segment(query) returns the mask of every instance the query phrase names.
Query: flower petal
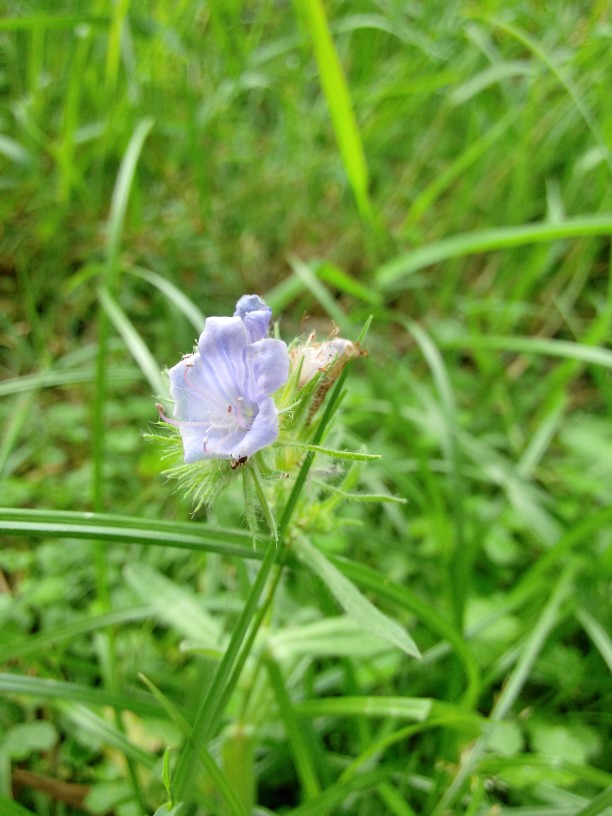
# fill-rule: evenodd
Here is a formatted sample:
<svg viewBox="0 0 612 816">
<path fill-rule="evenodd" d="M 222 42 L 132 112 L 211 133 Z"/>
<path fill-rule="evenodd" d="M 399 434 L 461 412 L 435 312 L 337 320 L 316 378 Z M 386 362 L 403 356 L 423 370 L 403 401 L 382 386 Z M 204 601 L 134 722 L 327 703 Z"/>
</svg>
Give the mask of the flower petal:
<svg viewBox="0 0 612 816">
<path fill-rule="evenodd" d="M 234 315 L 240 317 L 249 332 L 250 342 L 256 342 L 266 337 L 271 317 L 272 311 L 258 295 L 243 295 L 236 304 L 236 309 Z"/>
<path fill-rule="evenodd" d="M 287 382 L 289 371 L 289 356 L 286 345 L 283 341 L 272 339 L 265 339 L 248 346 L 246 353 L 247 365 L 252 369 L 254 390 L 252 397 L 257 400 L 262 397 L 270 395 Z"/>
<path fill-rule="evenodd" d="M 245 367 L 244 352 L 250 341 L 247 330 L 240 317 L 211 317 L 206 320 L 205 328 L 199 339 L 198 345 L 202 367 L 202 374 L 205 378 L 208 386 L 223 403 L 233 403 L 238 396 L 242 396 L 247 372 Z"/>
<path fill-rule="evenodd" d="M 267 397 L 259 402 L 259 412 L 251 428 L 244 437 L 240 446 L 234 454 L 233 458 L 237 459 L 246 456 L 250 456 L 265 447 L 270 445 L 277 439 L 279 431 L 278 422 L 278 413 L 274 401 L 271 397 Z"/>
</svg>

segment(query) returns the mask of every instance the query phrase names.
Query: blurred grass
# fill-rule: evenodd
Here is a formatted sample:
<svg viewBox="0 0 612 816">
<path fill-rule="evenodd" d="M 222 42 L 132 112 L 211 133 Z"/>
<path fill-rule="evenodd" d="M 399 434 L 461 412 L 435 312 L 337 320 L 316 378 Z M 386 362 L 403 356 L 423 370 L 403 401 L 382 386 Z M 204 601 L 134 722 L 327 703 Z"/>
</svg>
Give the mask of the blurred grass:
<svg viewBox="0 0 612 816">
<path fill-rule="evenodd" d="M 425 661 L 409 665 L 388 649 L 352 657 L 345 637 L 330 637 L 300 663 L 269 653 L 263 672 L 246 662 L 244 717 L 259 733 L 254 765 L 263 812 L 382 814 L 433 813 L 446 802 L 453 813 L 603 813 L 608 805 L 605 743 L 608 736 L 610 523 L 612 275 L 610 263 L 610 27 L 604 2 L 431 3 L 365 2 L 226 3 L 40 0 L 35 4 L 10 2 L 0 24 L 0 331 L 1 504 L 19 509 L 3 514 L 0 562 L 0 652 L 13 681 L 0 700 L 0 734 L 41 718 L 56 723 L 55 748 L 11 756 L 0 736 L 0 801 L 9 814 L 24 810 L 8 798 L 11 767 L 21 764 L 45 777 L 86 783 L 101 804 L 127 816 L 165 801 L 157 758 L 175 740 L 167 717 L 127 716 L 125 702 L 142 672 L 193 723 L 199 689 L 211 681 L 216 659 L 181 641 L 176 626 L 148 615 L 123 569 L 132 562 L 159 570 L 231 631 L 254 579 L 244 548 L 240 498 L 229 493 L 203 520 L 166 529 L 190 513 L 159 476 L 160 462 L 141 437 L 155 414 L 150 392 L 161 387 L 159 371 L 191 348 L 201 315 L 229 313 L 243 291 L 269 295 L 286 339 L 315 327 L 323 337 L 336 325 L 353 340 L 370 313 L 369 359 L 356 361 L 343 407 L 344 439 L 330 438 L 328 445 L 385 454 L 359 471 L 367 493 L 404 496 L 408 504 L 355 504 L 314 543 L 389 616 L 410 627 Z M 339 612 L 329 595 L 292 561 L 271 628 L 284 633 Z M 444 715 L 407 727 L 389 707 L 395 697 L 452 706 Z M 18 788 L 16 800 L 42 816 L 77 812 L 48 794 L 48 786 Z M 342 700 L 381 698 L 380 721 L 343 707 Z M 324 697 L 337 698 L 337 710 L 317 715 Z M 104 702 L 117 703 L 117 721 L 106 720 Z M 44 682 L 64 680 L 47 698 Z"/>
</svg>

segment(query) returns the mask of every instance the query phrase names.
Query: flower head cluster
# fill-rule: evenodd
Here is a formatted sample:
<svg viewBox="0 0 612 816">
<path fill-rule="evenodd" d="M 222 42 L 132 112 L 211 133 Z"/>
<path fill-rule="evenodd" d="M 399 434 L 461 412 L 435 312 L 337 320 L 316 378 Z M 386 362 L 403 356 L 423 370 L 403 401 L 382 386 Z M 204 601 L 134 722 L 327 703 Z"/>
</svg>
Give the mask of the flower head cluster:
<svg viewBox="0 0 612 816">
<path fill-rule="evenodd" d="M 182 437 L 185 463 L 190 463 L 205 459 L 229 459 L 234 464 L 242 463 L 251 455 L 274 442 L 278 436 L 278 413 L 271 394 L 287 382 L 289 369 L 289 357 L 286 345 L 283 341 L 266 337 L 272 311 L 258 295 L 245 295 L 239 300 L 233 317 L 211 317 L 207 319 L 195 353 L 186 356 L 169 371 L 171 395 L 175 402 L 174 418 L 167 417 L 161 405 L 157 406 L 162 420 L 178 428 Z"/>
</svg>

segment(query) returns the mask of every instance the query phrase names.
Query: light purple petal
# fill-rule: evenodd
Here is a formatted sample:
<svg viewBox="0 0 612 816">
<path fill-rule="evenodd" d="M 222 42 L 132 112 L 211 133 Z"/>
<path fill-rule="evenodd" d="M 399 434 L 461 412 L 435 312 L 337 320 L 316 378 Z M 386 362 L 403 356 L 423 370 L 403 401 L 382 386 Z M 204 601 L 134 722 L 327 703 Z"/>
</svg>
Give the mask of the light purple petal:
<svg viewBox="0 0 612 816">
<path fill-rule="evenodd" d="M 255 389 L 253 395 L 256 398 L 271 394 L 287 382 L 289 370 L 289 356 L 286 345 L 283 341 L 272 339 L 266 339 L 249 345 L 246 351 L 247 363 L 252 370 Z"/>
<path fill-rule="evenodd" d="M 243 321 L 249 333 L 250 341 L 253 342 L 259 341 L 267 336 L 268 329 L 271 318 L 272 311 L 258 295 L 243 295 L 236 304 L 236 309 L 234 315 L 240 317 Z"/>
<path fill-rule="evenodd" d="M 278 424 L 278 413 L 274 401 L 271 397 L 267 397 L 259 402 L 259 412 L 250 431 L 247 432 L 238 451 L 238 455 L 233 458 L 247 457 L 252 455 L 261 449 L 272 444 L 277 439 L 279 431 Z"/>
<path fill-rule="evenodd" d="M 244 352 L 249 342 L 248 331 L 239 317 L 211 317 L 206 320 L 205 328 L 199 339 L 198 345 L 202 366 L 202 371 L 208 385 L 223 402 L 230 403 L 242 394 L 244 382 L 247 374 L 244 363 Z"/>
</svg>

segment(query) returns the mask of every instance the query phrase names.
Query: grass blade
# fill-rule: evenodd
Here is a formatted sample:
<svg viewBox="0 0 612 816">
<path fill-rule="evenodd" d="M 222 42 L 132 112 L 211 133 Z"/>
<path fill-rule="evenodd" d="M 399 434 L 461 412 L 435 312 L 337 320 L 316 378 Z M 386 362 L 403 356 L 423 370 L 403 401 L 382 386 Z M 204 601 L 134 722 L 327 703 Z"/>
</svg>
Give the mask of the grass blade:
<svg viewBox="0 0 612 816">
<path fill-rule="evenodd" d="M 448 259 L 467 255 L 520 246 L 579 237 L 609 235 L 612 231 L 612 214 L 608 213 L 600 215 L 585 216 L 556 223 L 543 222 L 512 227 L 497 228 L 455 235 L 405 253 L 381 266 L 374 275 L 377 287 L 383 290 L 401 290 L 404 285 L 404 278 L 421 269 Z"/>
<path fill-rule="evenodd" d="M 203 329 L 206 317 L 189 298 L 179 289 L 174 284 L 155 272 L 139 267 L 132 267 L 125 271 L 130 274 L 143 280 L 155 287 L 165 295 L 185 316 L 190 322 L 196 331 L 201 332 Z"/>
<path fill-rule="evenodd" d="M 303 11 L 309 27 L 322 87 L 330 113 L 336 138 L 347 176 L 361 216 L 366 222 L 373 223 L 374 216 L 368 193 L 369 181 L 365 155 L 347 84 L 329 28 L 325 8 L 321 0 L 298 0 L 298 8 Z"/>
<path fill-rule="evenodd" d="M 486 335 L 470 335 L 441 341 L 441 347 L 448 348 L 495 349 L 503 351 L 514 351 L 527 354 L 538 354 L 576 360 L 582 362 L 612 368 L 612 351 L 602 348 L 563 340 L 540 338 Z"/>
<path fill-rule="evenodd" d="M 209 529 L 203 525 L 187 522 L 150 521 L 136 517 L 119 515 L 11 508 L 0 508 L 0 530 L 9 535 L 33 535 L 49 538 L 74 538 L 95 541 L 106 541 L 119 544 L 138 544 L 142 546 L 164 546 L 231 555 L 258 560 L 263 557 L 253 549 L 251 537 L 241 530 Z"/>
<path fill-rule="evenodd" d="M 109 706 L 119 710 L 129 710 L 139 715 L 156 717 L 160 715 L 161 707 L 156 701 L 133 691 L 126 693 L 115 692 L 83 685 L 54 679 L 4 673 L 0 673 L 0 691 L 7 694 L 22 695 L 34 698 L 47 699 L 57 699 L 75 703 L 82 703 L 88 706 Z"/>
<path fill-rule="evenodd" d="M 159 396 L 165 392 L 166 388 L 161 372 L 161 368 L 155 359 L 127 316 L 106 288 L 101 287 L 98 292 L 100 303 L 138 365 L 153 390 L 153 394 Z"/>
</svg>

